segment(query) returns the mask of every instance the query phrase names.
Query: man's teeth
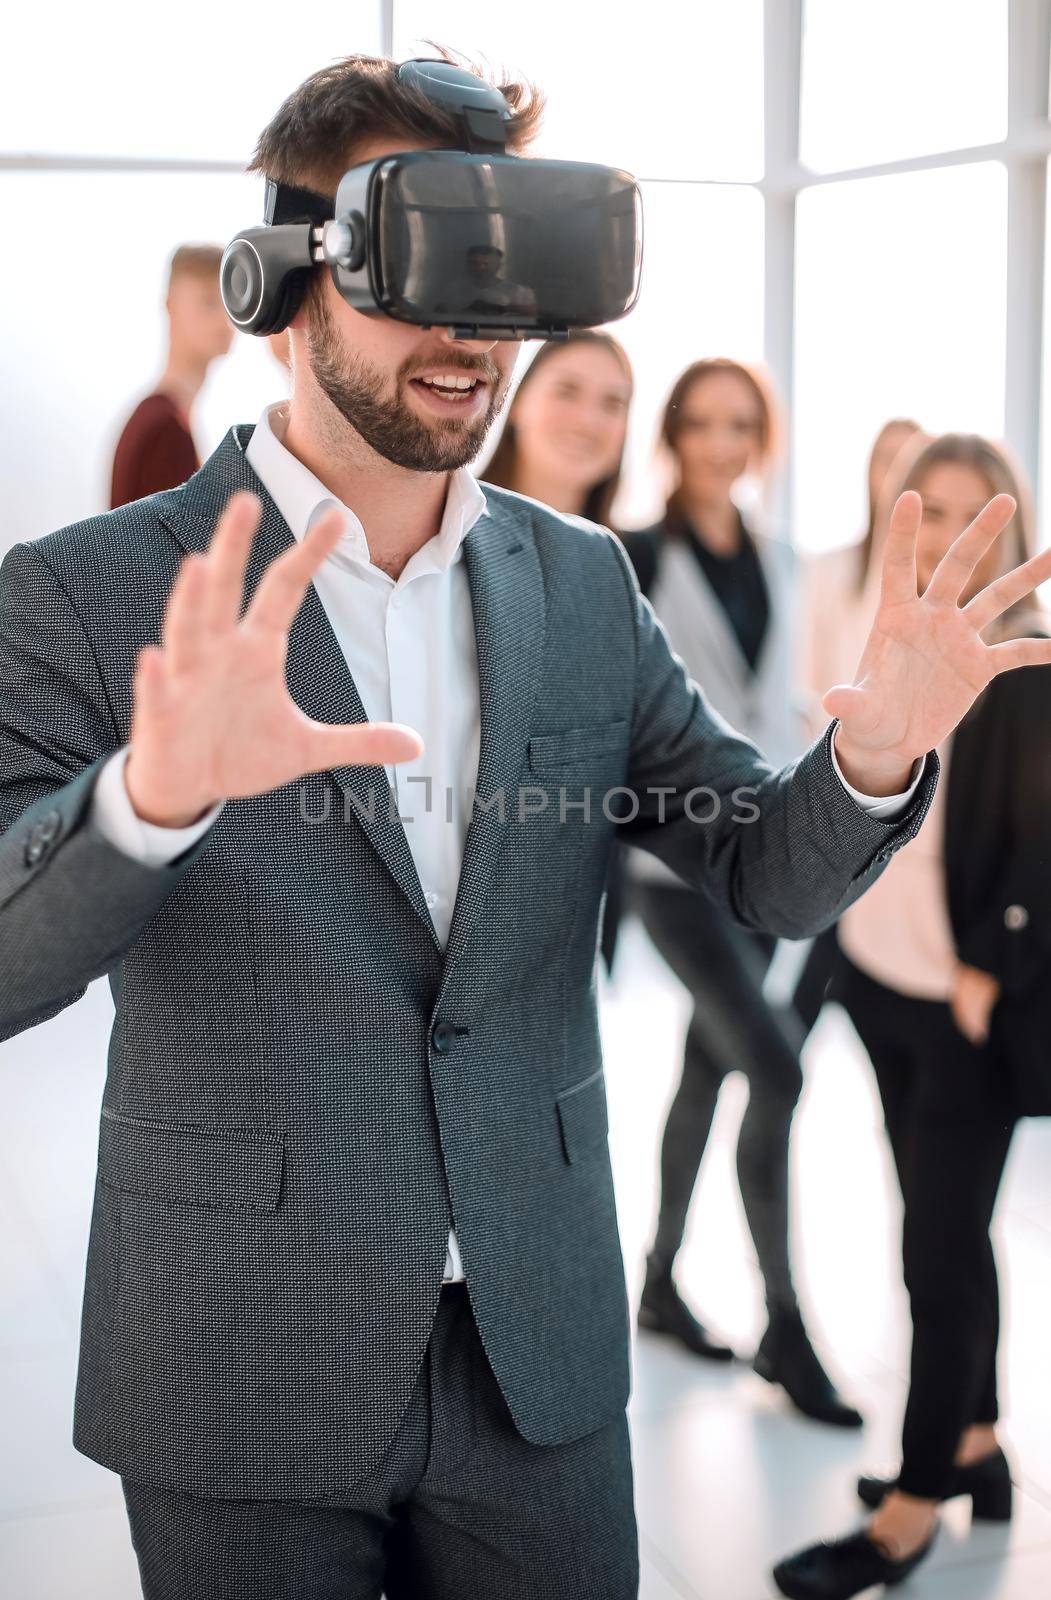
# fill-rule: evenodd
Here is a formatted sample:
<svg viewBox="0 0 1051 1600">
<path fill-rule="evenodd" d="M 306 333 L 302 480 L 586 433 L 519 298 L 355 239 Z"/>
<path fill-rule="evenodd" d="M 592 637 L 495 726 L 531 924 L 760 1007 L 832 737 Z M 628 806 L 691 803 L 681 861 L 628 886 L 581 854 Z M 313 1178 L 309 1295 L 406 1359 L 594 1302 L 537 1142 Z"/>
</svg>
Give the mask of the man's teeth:
<svg viewBox="0 0 1051 1600">
<path fill-rule="evenodd" d="M 423 377 L 418 380 L 435 388 L 461 391 L 471 390 L 478 382 L 477 378 L 454 374 L 445 374 L 432 377 Z"/>
</svg>

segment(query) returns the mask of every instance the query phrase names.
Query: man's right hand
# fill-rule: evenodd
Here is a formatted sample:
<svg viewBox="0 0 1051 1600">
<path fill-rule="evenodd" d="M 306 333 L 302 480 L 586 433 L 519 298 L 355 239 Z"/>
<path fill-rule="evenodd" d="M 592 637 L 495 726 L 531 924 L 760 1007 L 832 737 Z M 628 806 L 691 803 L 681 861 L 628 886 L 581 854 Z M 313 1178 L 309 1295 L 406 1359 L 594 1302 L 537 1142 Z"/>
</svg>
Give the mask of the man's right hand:
<svg viewBox="0 0 1051 1600">
<path fill-rule="evenodd" d="M 262 510 L 257 496 L 242 491 L 228 501 L 206 553 L 192 553 L 184 560 L 170 594 L 163 622 L 161 643 L 139 651 L 134 679 L 130 750 L 123 777 L 134 809 L 143 821 L 167 827 L 189 826 L 220 800 L 263 793 L 310 773 L 341 765 L 391 765 L 416 758 L 424 746 L 413 729 L 391 723 L 327 725 L 307 717 L 288 693 L 285 671 L 289 630 L 314 574 L 340 539 L 344 518 L 333 508 L 307 534 L 268 566 L 242 618 L 245 568 Z"/>
</svg>

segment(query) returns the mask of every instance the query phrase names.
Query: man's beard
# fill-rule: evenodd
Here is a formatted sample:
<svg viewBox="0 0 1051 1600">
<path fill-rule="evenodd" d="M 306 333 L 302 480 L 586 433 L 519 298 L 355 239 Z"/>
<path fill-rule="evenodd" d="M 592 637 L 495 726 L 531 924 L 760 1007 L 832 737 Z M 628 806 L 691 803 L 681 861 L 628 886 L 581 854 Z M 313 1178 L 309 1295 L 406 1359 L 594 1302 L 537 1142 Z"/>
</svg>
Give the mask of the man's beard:
<svg viewBox="0 0 1051 1600">
<path fill-rule="evenodd" d="M 474 372 L 489 381 L 489 401 L 484 415 L 471 422 L 453 415 L 429 424 L 410 409 L 405 391 L 414 370 L 426 370 L 417 359 L 405 363 L 395 376 L 393 396 L 386 397 L 383 375 L 359 356 L 352 355 L 343 346 L 327 307 L 321 299 L 310 310 L 307 332 L 307 348 L 311 369 L 319 386 L 339 413 L 372 449 L 394 465 L 422 472 L 442 472 L 465 466 L 477 456 L 503 401 L 506 382 L 487 353 L 469 357 L 450 352 L 440 358 L 444 370 Z M 435 368 L 440 364 L 433 360 L 425 365 Z"/>
</svg>

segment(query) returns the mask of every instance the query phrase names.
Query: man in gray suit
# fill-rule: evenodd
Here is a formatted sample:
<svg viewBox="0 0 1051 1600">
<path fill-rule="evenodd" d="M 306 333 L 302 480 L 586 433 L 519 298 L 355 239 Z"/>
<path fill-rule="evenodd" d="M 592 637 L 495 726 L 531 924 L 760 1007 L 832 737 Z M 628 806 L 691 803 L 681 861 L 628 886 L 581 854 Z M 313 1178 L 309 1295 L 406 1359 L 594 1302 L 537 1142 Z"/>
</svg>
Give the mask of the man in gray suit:
<svg viewBox="0 0 1051 1600">
<path fill-rule="evenodd" d="M 797 938 L 829 924 L 919 827 L 935 782 L 934 749 L 995 671 L 1051 654 L 1047 643 L 986 647 L 977 630 L 1050 569 L 1046 557 L 959 609 L 955 601 L 1011 507 L 993 501 L 919 598 L 915 580 L 916 497 L 902 501 L 888 544 L 883 605 L 856 684 L 829 695 L 830 731 L 782 772 L 712 713 L 671 652 L 612 535 L 507 492 L 477 488 L 466 471 L 505 392 L 516 348 L 359 315 L 320 272 L 292 326 L 294 398 L 236 428 L 188 484 L 10 550 L 0 572 L 0 1034 L 35 1026 L 108 974 L 115 1001 L 87 1270 L 73 1442 L 121 1475 L 148 1600 L 322 1600 L 401 1595 L 628 1600 L 638 1575 L 627 1430 L 628 1321 L 610 1170 L 593 967 L 617 792 L 625 836 L 719 898 L 746 925 Z M 306 81 L 263 134 L 257 166 L 326 193 L 350 159 L 448 140 L 405 104 L 391 65 L 349 60 Z"/>
</svg>

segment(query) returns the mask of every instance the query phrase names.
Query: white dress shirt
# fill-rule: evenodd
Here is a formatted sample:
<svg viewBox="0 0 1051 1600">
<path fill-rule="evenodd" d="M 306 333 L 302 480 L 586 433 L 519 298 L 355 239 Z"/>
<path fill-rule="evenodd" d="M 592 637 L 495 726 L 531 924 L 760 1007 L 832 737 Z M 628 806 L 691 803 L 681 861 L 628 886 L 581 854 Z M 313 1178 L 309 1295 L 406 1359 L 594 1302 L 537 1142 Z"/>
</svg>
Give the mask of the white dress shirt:
<svg viewBox="0 0 1051 1600">
<path fill-rule="evenodd" d="M 466 468 L 451 473 L 440 531 L 412 556 L 396 581 L 372 564 L 362 523 L 282 444 L 288 417 L 287 401 L 266 409 L 247 446 L 246 457 L 298 541 L 331 505 L 345 513 L 346 533 L 312 579 L 370 720 L 396 721 L 414 728 L 425 741 L 423 756 L 387 770 L 434 928 L 443 947 L 449 931 L 472 804 L 479 757 L 480 703 L 472 603 L 462 547 L 467 532 L 486 511 L 485 495 Z M 91 822 L 113 844 L 147 865 L 161 865 L 190 848 L 215 820 L 222 803 L 188 828 L 168 829 L 143 822 L 133 811 L 123 779 L 126 746 L 105 764 L 95 785 Z M 887 819 L 905 808 L 919 778 L 917 773 L 907 794 L 878 800 L 862 796 L 842 780 L 859 805 Z M 447 1282 L 464 1278 L 455 1233 L 450 1233 L 445 1271 Z"/>
</svg>

